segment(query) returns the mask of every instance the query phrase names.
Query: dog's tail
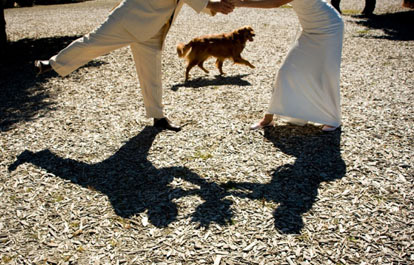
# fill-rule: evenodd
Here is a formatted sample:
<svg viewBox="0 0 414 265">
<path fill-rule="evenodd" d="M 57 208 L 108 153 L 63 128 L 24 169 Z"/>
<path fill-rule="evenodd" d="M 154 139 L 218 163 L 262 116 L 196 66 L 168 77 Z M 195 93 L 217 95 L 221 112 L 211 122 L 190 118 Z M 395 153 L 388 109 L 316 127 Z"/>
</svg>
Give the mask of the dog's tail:
<svg viewBox="0 0 414 265">
<path fill-rule="evenodd" d="M 178 55 L 180 58 L 186 56 L 190 50 L 192 46 L 191 47 L 191 42 L 187 44 L 181 43 L 177 45 L 177 51 Z"/>
</svg>

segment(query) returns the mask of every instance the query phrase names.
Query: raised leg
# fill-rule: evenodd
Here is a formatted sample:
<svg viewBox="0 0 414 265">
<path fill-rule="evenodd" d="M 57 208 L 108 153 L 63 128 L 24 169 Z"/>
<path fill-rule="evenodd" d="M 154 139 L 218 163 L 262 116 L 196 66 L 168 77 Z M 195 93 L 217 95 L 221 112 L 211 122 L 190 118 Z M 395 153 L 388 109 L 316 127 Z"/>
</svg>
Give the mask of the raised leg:
<svg viewBox="0 0 414 265">
<path fill-rule="evenodd" d="M 54 70 L 61 76 L 66 76 L 78 68 L 99 56 L 103 55 L 122 47 L 129 45 L 135 41 L 128 32 L 118 25 L 116 20 L 108 18 L 105 22 L 92 32 L 74 41 L 56 55 L 49 59 L 50 63 Z"/>
<path fill-rule="evenodd" d="M 242 64 L 250 67 L 251 68 L 255 68 L 255 66 L 254 66 L 249 62 L 241 57 L 237 57 L 239 58 L 234 58 L 234 63 Z"/>
</svg>

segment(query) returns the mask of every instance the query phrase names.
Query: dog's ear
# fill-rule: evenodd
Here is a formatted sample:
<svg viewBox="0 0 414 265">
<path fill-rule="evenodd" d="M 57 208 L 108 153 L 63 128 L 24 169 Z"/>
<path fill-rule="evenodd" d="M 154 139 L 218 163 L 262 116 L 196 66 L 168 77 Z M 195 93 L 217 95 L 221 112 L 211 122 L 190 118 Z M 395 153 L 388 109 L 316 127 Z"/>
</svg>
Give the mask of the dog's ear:
<svg viewBox="0 0 414 265">
<path fill-rule="evenodd" d="M 238 35 L 242 35 L 243 33 L 244 28 L 240 28 L 238 29 L 237 29 L 235 33 Z"/>
<path fill-rule="evenodd" d="M 242 39 L 244 34 L 243 33 L 243 28 L 239 28 L 239 29 L 234 30 L 232 35 L 235 40 L 237 40 Z"/>
<path fill-rule="evenodd" d="M 252 27 L 250 26 L 246 26 L 245 28 L 248 33 L 250 34 L 254 34 L 254 31 Z"/>
</svg>

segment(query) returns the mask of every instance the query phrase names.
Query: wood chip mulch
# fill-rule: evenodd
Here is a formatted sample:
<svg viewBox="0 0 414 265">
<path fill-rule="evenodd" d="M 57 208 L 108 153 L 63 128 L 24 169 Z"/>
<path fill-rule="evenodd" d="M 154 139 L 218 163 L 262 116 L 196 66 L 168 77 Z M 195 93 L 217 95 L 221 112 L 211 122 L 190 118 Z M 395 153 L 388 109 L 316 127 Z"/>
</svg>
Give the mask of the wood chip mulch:
<svg viewBox="0 0 414 265">
<path fill-rule="evenodd" d="M 102 22 L 116 0 L 99 0 L 73 4 L 6 9 L 7 32 L 10 39 L 11 56 L 0 64 L 0 264 L 215 264 L 414 264 L 414 178 L 413 162 L 414 144 L 414 37 L 412 29 L 414 10 L 402 8 L 400 0 L 378 0 L 374 16 L 369 18 L 358 16 L 364 1 L 343 0 L 342 7 L 346 28 L 344 41 L 341 83 L 343 127 L 334 133 L 321 133 L 319 125 L 293 126 L 277 120 L 275 127 L 253 132 L 247 128 L 262 116 L 267 106 L 276 73 L 299 31 L 298 21 L 291 7 L 268 10 L 238 9 L 228 16 L 218 15 L 212 18 L 185 7 L 168 35 L 163 60 L 164 103 L 168 118 L 184 126 L 180 133 L 155 130 L 145 112 L 129 47 L 98 58 L 63 79 L 52 73 L 36 78 L 32 67 L 34 59 L 46 59 Z M 227 32 L 244 25 L 251 25 L 256 32 L 256 39 L 246 45 L 243 56 L 255 65 L 255 69 L 226 62 L 223 68 L 227 75 L 219 76 L 213 60 L 206 61 L 210 75 L 194 68 L 191 81 L 184 83 L 184 61 L 176 56 L 175 45 L 200 35 Z"/>
</svg>

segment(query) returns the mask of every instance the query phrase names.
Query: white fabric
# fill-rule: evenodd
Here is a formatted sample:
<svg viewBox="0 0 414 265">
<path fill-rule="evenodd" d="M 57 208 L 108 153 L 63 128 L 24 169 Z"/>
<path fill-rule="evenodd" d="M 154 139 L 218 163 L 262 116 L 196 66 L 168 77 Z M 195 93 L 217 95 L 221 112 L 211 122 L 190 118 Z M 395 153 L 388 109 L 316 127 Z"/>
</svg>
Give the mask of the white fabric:
<svg viewBox="0 0 414 265">
<path fill-rule="evenodd" d="M 340 68 L 344 25 L 339 13 L 329 4 L 322 0 L 293 0 L 291 4 L 298 17 L 302 28 L 302 32 L 287 55 L 278 73 L 267 113 L 279 115 L 283 119 L 302 124 L 308 121 L 338 127 L 341 122 L 340 95 Z"/>
<path fill-rule="evenodd" d="M 150 38 L 161 29 L 166 22 L 170 19 L 175 11 L 174 20 L 175 20 L 184 3 L 190 6 L 195 11 L 198 13 L 205 10 L 209 0 L 131 0 L 123 0 L 113 11 L 109 16 L 118 22 L 140 41 L 144 41 Z"/>
<path fill-rule="evenodd" d="M 121 47 L 130 46 L 134 59 L 136 68 L 142 91 L 146 113 L 148 117 L 160 118 L 164 117 L 163 111 L 162 96 L 161 55 L 163 39 L 170 26 L 166 25 L 174 11 L 174 20 L 184 3 L 188 4 L 197 12 L 204 11 L 209 0 L 180 0 L 177 6 L 177 0 L 159 0 L 155 1 L 143 0 L 124 0 L 112 11 L 105 22 L 92 32 L 76 40 L 49 60 L 52 67 L 59 75 L 66 76 L 81 66 L 98 57 Z"/>
<path fill-rule="evenodd" d="M 76 69 L 95 58 L 108 53 L 116 49 L 129 45 L 132 52 L 140 84 L 147 116 L 148 117 L 160 118 L 164 117 L 163 111 L 162 96 L 161 56 L 162 50 L 161 39 L 165 30 L 163 28 L 154 36 L 150 39 L 145 41 L 139 42 L 127 31 L 123 27 L 119 27 L 109 19 L 96 30 L 76 40 L 49 60 L 52 67 L 59 75 L 66 76 Z"/>
</svg>

